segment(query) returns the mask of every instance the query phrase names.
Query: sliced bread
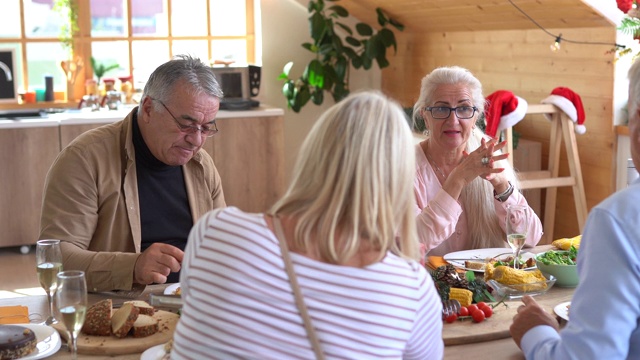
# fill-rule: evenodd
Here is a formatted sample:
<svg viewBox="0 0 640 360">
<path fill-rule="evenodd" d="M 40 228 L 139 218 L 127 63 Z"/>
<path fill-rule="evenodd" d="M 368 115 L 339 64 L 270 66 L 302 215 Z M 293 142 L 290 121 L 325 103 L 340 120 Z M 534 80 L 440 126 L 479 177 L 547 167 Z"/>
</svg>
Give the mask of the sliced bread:
<svg viewBox="0 0 640 360">
<path fill-rule="evenodd" d="M 133 337 L 138 338 L 149 336 L 154 334 L 159 331 L 159 325 L 158 320 L 148 315 L 140 314 L 137 319 L 133 325 L 132 333 Z"/>
<path fill-rule="evenodd" d="M 111 323 L 112 303 L 112 299 L 104 299 L 91 306 L 87 311 L 85 321 L 81 330 L 81 332 L 88 335 L 105 336 L 111 336 Z"/>
<path fill-rule="evenodd" d="M 133 304 L 129 303 L 124 303 L 113 315 L 111 319 L 111 327 L 113 335 L 119 338 L 125 338 L 133 326 L 139 315 L 139 311 Z"/>
<path fill-rule="evenodd" d="M 140 314 L 149 315 L 149 316 L 153 316 L 155 312 L 155 308 L 145 301 L 137 300 L 133 300 L 135 301 L 128 301 L 124 303 L 130 303 L 138 309 Z"/>
</svg>

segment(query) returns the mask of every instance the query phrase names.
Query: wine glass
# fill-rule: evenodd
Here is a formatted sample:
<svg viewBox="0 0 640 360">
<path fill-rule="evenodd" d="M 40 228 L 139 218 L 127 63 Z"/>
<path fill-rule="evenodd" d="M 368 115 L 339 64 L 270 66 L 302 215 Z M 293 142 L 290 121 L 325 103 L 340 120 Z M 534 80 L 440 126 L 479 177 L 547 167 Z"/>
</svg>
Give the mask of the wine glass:
<svg viewBox="0 0 640 360">
<path fill-rule="evenodd" d="M 84 271 L 75 270 L 59 272 L 57 276 L 58 282 L 58 286 L 55 297 L 57 310 L 57 314 L 60 320 L 64 325 L 68 334 L 69 344 L 69 348 L 72 354 L 72 359 L 77 359 L 77 337 L 84 323 L 87 309 L 87 288 Z"/>
<path fill-rule="evenodd" d="M 507 241 L 512 249 L 514 254 L 513 267 L 517 269 L 521 250 L 525 243 L 528 229 L 530 207 L 526 206 L 520 205 L 509 205 L 507 208 L 506 229 Z"/>
<path fill-rule="evenodd" d="M 46 326 L 58 321 L 54 318 L 53 297 L 57 288 L 57 275 L 62 269 L 62 257 L 60 247 L 60 240 L 49 239 L 37 241 L 36 250 L 36 255 L 37 273 L 40 284 L 44 289 L 47 295 L 49 304 L 50 315 L 45 321 Z"/>
</svg>

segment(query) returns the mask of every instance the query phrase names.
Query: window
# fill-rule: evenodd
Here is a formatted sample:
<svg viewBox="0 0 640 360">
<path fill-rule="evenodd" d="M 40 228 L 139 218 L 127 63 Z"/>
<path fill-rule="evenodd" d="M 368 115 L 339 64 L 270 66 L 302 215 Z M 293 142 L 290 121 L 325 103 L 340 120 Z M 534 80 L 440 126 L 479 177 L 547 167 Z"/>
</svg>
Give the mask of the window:
<svg viewBox="0 0 640 360">
<path fill-rule="evenodd" d="M 76 59 L 80 59 L 83 67 L 78 76 L 75 94 L 84 94 L 84 79 L 95 79 L 91 65 L 91 57 L 104 66 L 118 64 L 117 68 L 108 71 L 104 76 L 113 78 L 132 76 L 135 88 L 140 88 L 155 68 L 176 54 L 190 54 L 203 59 L 233 61 L 240 64 L 255 63 L 254 0 L 34 0 L 3 0 L 3 19 L 0 23 L 0 48 L 15 48 L 17 68 L 15 76 L 18 82 L 19 92 L 44 88 L 44 75 L 53 75 L 55 91 L 66 91 L 66 79 L 60 63 L 69 58 L 58 37 L 64 21 L 53 5 L 57 2 L 76 1 L 78 12 L 78 32 L 73 40 Z"/>
</svg>

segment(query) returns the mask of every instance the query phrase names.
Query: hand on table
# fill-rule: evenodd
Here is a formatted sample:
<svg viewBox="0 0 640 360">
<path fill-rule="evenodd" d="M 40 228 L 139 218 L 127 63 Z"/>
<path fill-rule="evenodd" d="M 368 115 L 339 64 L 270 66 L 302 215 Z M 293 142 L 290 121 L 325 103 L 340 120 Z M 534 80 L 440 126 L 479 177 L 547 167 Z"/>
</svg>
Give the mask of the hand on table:
<svg viewBox="0 0 640 360">
<path fill-rule="evenodd" d="M 184 252 L 178 248 L 164 243 L 154 243 L 139 256 L 134 268 L 134 282 L 147 285 L 154 283 L 161 284 L 167 282 L 167 276 L 172 272 L 178 272 L 181 268 L 181 263 L 183 259 Z"/>
<path fill-rule="evenodd" d="M 557 331 L 559 331 L 559 324 L 555 318 L 541 307 L 531 296 L 525 295 L 522 300 L 524 304 L 518 307 L 517 314 L 513 316 L 513 321 L 510 327 L 510 333 L 519 348 L 523 335 L 532 328 L 539 325 L 547 325 L 552 327 Z"/>
</svg>

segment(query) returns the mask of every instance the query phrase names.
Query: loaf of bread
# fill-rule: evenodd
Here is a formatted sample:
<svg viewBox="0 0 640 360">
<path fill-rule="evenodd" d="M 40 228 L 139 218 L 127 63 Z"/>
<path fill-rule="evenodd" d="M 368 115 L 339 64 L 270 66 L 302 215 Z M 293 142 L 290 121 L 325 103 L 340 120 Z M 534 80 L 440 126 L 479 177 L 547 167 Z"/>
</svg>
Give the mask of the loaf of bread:
<svg viewBox="0 0 640 360">
<path fill-rule="evenodd" d="M 153 316 L 155 312 L 155 308 L 145 301 L 137 300 L 133 300 L 135 301 L 128 301 L 124 303 L 130 303 L 139 310 L 139 314 L 150 315 L 148 316 Z"/>
<path fill-rule="evenodd" d="M 126 337 L 129 332 L 132 328 L 139 315 L 139 310 L 133 304 L 129 303 L 124 303 L 113 315 L 111 319 L 111 324 L 112 334 L 118 338 L 122 338 Z"/>
<path fill-rule="evenodd" d="M 159 327 L 158 320 L 148 315 L 140 314 L 134 324 L 133 323 L 132 336 L 135 338 L 139 338 L 149 336 L 154 334 L 159 331 Z"/>
<path fill-rule="evenodd" d="M 84 323 L 81 332 L 88 335 L 105 336 L 111 336 L 111 325 L 112 303 L 112 299 L 106 299 L 98 302 L 91 306 L 87 311 Z"/>
<path fill-rule="evenodd" d="M 465 262 L 465 268 L 475 270 L 481 270 L 485 268 L 485 262 L 473 261 L 468 260 L 466 261 Z"/>
</svg>

